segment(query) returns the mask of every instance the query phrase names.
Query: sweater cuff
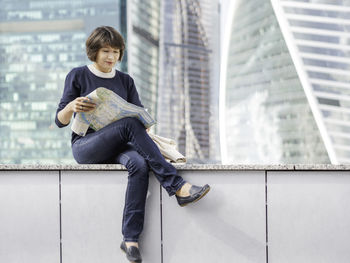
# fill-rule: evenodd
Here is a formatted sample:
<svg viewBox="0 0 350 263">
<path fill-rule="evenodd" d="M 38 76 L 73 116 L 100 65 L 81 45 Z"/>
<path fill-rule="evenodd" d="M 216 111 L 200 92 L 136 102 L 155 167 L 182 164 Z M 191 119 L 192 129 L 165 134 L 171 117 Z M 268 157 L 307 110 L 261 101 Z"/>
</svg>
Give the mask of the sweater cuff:
<svg viewBox="0 0 350 263">
<path fill-rule="evenodd" d="M 58 116 L 58 114 L 56 114 L 55 121 L 56 125 L 60 128 L 61 128 L 65 127 L 69 125 L 69 123 L 67 124 L 63 124 L 59 121 Z"/>
</svg>

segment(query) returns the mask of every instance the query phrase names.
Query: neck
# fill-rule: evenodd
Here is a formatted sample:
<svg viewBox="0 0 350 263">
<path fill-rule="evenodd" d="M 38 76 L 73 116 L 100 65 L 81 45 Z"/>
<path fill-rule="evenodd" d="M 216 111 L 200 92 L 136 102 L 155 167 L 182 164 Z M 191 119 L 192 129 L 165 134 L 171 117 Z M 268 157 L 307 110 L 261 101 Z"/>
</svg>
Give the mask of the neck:
<svg viewBox="0 0 350 263">
<path fill-rule="evenodd" d="M 94 67 L 98 70 L 104 73 L 110 73 L 112 70 L 112 68 L 107 70 L 105 70 L 101 68 L 96 64 L 98 63 L 93 63 Z"/>
<path fill-rule="evenodd" d="M 90 64 L 89 66 L 88 64 L 88 69 L 95 75 L 102 78 L 113 78 L 115 76 L 116 72 L 116 71 L 112 69 L 110 72 L 106 73 L 102 71 L 99 70 L 94 64 Z"/>
</svg>

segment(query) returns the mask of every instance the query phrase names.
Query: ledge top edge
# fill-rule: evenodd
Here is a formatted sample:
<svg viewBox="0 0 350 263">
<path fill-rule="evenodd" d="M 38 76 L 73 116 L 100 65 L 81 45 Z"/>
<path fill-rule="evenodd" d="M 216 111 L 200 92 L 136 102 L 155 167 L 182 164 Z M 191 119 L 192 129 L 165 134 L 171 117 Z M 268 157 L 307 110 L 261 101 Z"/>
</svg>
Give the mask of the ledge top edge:
<svg viewBox="0 0 350 263">
<path fill-rule="evenodd" d="M 261 171 L 266 170 L 332 170 L 350 170 L 350 165 L 343 165 L 321 164 L 279 164 L 263 165 L 259 164 L 255 165 L 239 164 L 230 165 L 214 164 L 185 164 L 175 163 L 174 166 L 179 170 L 235 170 L 239 171 L 250 170 L 257 170 Z M 0 164 L 0 170 L 44 170 L 91 170 L 126 170 L 124 166 L 119 164 L 75 164 L 71 165 L 63 164 L 56 165 L 52 164 L 42 165 L 44 164 Z"/>
</svg>

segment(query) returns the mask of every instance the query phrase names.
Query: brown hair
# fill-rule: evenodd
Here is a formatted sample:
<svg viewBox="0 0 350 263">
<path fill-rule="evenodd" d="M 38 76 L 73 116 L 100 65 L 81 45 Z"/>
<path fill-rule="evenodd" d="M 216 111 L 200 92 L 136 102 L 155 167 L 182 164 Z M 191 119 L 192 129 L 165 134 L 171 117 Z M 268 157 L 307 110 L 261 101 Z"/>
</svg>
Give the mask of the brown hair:
<svg viewBox="0 0 350 263">
<path fill-rule="evenodd" d="M 86 42 L 86 51 L 87 55 L 90 60 L 95 62 L 96 60 L 98 51 L 102 48 L 107 46 L 111 46 L 113 48 L 119 49 L 120 51 L 120 56 L 118 60 L 121 61 L 122 58 L 124 53 L 125 45 L 124 40 L 120 33 L 115 29 L 113 27 L 107 26 L 100 26 L 102 27 L 97 27 L 90 35 L 87 39 Z"/>
</svg>

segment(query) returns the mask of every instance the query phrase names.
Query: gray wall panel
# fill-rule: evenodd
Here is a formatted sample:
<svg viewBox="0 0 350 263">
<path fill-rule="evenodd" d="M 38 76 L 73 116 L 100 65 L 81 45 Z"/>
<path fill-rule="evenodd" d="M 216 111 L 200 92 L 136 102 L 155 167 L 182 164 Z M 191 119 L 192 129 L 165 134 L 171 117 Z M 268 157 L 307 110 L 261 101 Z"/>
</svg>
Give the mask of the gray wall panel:
<svg viewBox="0 0 350 263">
<path fill-rule="evenodd" d="M 180 174 L 187 180 L 197 185 L 210 184 L 212 188 L 208 195 L 197 203 L 192 204 L 182 208 L 177 204 L 175 197 L 169 198 L 167 194 L 163 189 L 163 229 L 164 263 L 175 263 L 184 262 L 188 263 L 207 262 L 255 262 L 260 263 L 266 260 L 265 235 L 265 175 L 264 171 L 256 172 L 252 171 L 244 172 L 219 171 L 220 173 L 213 171 L 181 171 Z"/>
<path fill-rule="evenodd" d="M 80 262 L 89 263 L 127 262 L 125 255 L 119 248 L 120 243 L 122 239 L 121 226 L 124 203 L 124 199 L 127 182 L 127 171 L 71 171 L 62 173 L 62 231 L 63 263 L 76 263 Z M 160 262 L 160 210 L 159 185 L 154 182 L 154 176 L 150 175 L 150 185 L 146 208 L 147 209 L 145 227 L 143 235 L 140 241 L 142 254 L 145 262 Z"/>
<path fill-rule="evenodd" d="M 146 211 L 145 218 L 144 229 L 139 241 L 140 249 L 144 263 L 161 263 L 161 224 L 160 201 L 160 186 L 158 182 L 152 172 L 150 173 L 149 190 L 148 197 L 146 203 Z"/>
<path fill-rule="evenodd" d="M 316 262 L 320 263 L 349 262 L 350 254 L 350 213 L 349 209 L 350 197 L 350 172 L 269 172 L 267 181 L 268 183 L 268 218 L 269 262 L 274 263 L 286 262 L 287 263 L 304 263 Z"/>
<path fill-rule="evenodd" d="M 150 187 L 147 202 L 145 228 L 140 240 L 141 250 L 145 263 L 150 262 L 154 263 L 161 262 L 161 215 L 163 220 L 163 263 L 189 263 L 222 261 L 227 262 L 266 262 L 265 171 L 206 171 L 180 170 L 179 173 L 187 180 L 198 185 L 209 183 L 212 189 L 206 197 L 198 202 L 183 208 L 179 207 L 174 196 L 169 198 L 151 173 L 150 178 Z M 268 262 L 273 263 L 348 262 L 350 257 L 350 213 L 347 208 L 350 201 L 350 171 L 272 171 L 267 173 L 268 229 Z M 62 263 L 87 263 L 128 262 L 119 247 L 122 238 L 121 223 L 127 179 L 127 171 L 61 171 L 62 206 Z M 0 171 L 0 262 L 13 263 L 60 263 L 60 239 L 59 171 Z M 162 206 L 163 215 L 159 214 Z M 161 207 L 160 194 L 163 202 Z"/>
<path fill-rule="evenodd" d="M 58 172 L 48 171 L 0 171 L 0 262 L 7 263 L 60 263 L 60 240 L 59 217 L 59 187 Z"/>
</svg>

